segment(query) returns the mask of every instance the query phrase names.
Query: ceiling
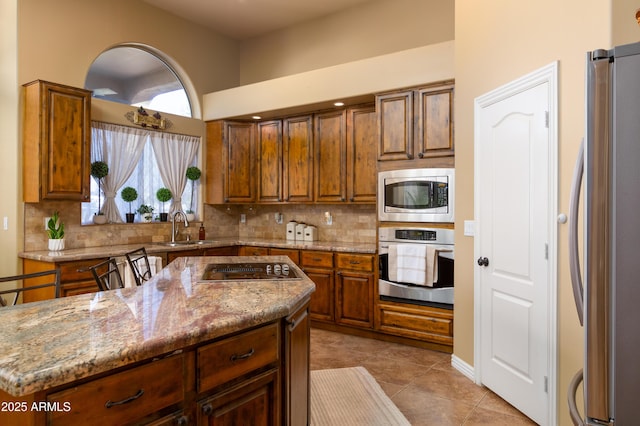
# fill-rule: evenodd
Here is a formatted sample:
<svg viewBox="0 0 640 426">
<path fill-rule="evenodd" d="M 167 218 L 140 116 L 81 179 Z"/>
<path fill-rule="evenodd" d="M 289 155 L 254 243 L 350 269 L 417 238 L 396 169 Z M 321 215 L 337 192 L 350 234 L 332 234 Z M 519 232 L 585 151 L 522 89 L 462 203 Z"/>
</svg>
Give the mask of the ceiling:
<svg viewBox="0 0 640 426">
<path fill-rule="evenodd" d="M 209 28 L 222 35 L 238 40 L 244 40 L 259 36 L 297 24 L 323 17 L 373 0 L 142 0 L 146 3 L 165 10 L 170 13 Z"/>
</svg>

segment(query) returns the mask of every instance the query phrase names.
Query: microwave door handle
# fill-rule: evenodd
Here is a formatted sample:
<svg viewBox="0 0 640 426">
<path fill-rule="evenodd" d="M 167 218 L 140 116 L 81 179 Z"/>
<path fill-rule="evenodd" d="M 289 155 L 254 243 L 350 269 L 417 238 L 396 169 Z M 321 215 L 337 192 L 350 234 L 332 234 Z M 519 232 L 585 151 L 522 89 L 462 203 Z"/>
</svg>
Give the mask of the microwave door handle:
<svg viewBox="0 0 640 426">
<path fill-rule="evenodd" d="M 576 307 L 580 324 L 583 325 L 584 302 L 583 293 L 583 285 L 580 267 L 578 240 L 578 225 L 579 205 L 581 188 L 584 169 L 584 138 L 580 145 L 578 156 L 574 169 L 573 180 L 570 195 L 569 220 L 570 226 L 568 231 L 569 247 L 569 261 L 571 280 Z"/>
</svg>

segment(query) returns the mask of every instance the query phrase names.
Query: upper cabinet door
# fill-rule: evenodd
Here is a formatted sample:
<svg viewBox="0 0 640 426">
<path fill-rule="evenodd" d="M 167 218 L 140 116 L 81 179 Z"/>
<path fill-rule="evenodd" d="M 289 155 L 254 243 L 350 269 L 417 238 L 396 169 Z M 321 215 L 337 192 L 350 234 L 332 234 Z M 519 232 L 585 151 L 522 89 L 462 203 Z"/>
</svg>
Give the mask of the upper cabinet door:
<svg viewBox="0 0 640 426">
<path fill-rule="evenodd" d="M 304 115 L 306 116 L 294 117 L 285 119 L 283 125 L 283 195 L 284 201 L 293 202 L 308 202 L 313 201 L 313 115 Z"/>
<path fill-rule="evenodd" d="M 416 143 L 417 154 L 419 158 L 448 156 L 454 156 L 453 119 L 453 85 L 428 88 L 418 90 L 416 98 L 416 111 L 418 119 Z"/>
<path fill-rule="evenodd" d="M 239 122 L 224 122 L 223 155 L 223 167 L 225 171 L 224 182 L 224 202 L 234 203 L 239 202 L 255 202 L 254 178 L 255 150 L 255 126 L 253 123 Z"/>
<path fill-rule="evenodd" d="M 349 202 L 359 202 L 376 203 L 377 166 L 376 162 L 377 120 L 374 105 L 364 107 L 347 109 L 347 194 Z"/>
<path fill-rule="evenodd" d="M 346 202 L 346 112 L 342 110 L 335 112 L 322 113 L 315 116 L 315 128 L 314 139 L 315 151 L 316 201 L 329 202 Z"/>
<path fill-rule="evenodd" d="M 38 202 L 44 200 L 90 201 L 90 133 L 91 91 L 38 80 L 25 85 L 25 106 L 23 152 L 23 193 L 25 202 Z"/>
<path fill-rule="evenodd" d="M 376 108 L 378 115 L 378 160 L 405 160 L 413 158 L 413 103 L 414 91 L 408 89 L 408 91 L 379 95 L 376 98 Z"/>
<path fill-rule="evenodd" d="M 257 127 L 258 131 L 257 151 L 258 155 L 257 164 L 258 168 L 256 185 L 258 193 L 257 202 L 277 202 L 282 201 L 282 122 L 279 120 L 258 123 Z"/>
</svg>

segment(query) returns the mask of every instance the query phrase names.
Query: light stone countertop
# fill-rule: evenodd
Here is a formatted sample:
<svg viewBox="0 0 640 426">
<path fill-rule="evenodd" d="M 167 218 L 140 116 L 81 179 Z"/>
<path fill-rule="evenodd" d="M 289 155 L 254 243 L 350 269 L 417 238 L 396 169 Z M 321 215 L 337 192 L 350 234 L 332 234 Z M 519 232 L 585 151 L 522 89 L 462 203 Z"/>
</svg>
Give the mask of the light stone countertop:
<svg viewBox="0 0 640 426">
<path fill-rule="evenodd" d="M 173 251 L 190 250 L 200 248 L 207 248 L 231 246 L 256 246 L 311 250 L 343 252 L 372 254 L 376 253 L 377 248 L 375 243 L 358 243 L 315 241 L 311 242 L 262 239 L 251 239 L 221 238 L 208 240 L 202 242 L 194 241 L 192 243 L 171 247 L 158 242 L 115 245 L 106 247 L 94 247 L 67 249 L 57 252 L 45 250 L 22 252 L 18 254 L 20 258 L 49 262 L 55 262 L 74 261 L 101 258 L 122 256 L 126 253 L 144 246 L 148 254 L 163 253 Z"/>
<path fill-rule="evenodd" d="M 214 257 L 184 257 L 175 260 L 142 286 L 29 303 L 0 309 L 3 336 L 0 340 L 0 388 L 16 397 L 23 396 L 108 371 L 275 320 L 293 313 L 315 290 L 315 285 L 285 256 L 253 257 L 218 256 Z M 218 281 L 203 282 L 200 278 L 207 264 L 212 263 L 259 261 L 287 263 L 303 278 L 282 280 Z"/>
</svg>

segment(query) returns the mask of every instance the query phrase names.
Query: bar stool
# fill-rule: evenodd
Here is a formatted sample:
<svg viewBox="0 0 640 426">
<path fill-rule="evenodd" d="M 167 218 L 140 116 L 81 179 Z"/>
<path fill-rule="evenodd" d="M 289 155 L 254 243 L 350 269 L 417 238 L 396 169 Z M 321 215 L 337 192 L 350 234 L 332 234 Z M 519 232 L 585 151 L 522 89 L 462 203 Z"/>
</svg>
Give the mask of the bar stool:
<svg viewBox="0 0 640 426">
<path fill-rule="evenodd" d="M 148 256 L 144 247 L 125 254 L 128 263 L 137 286 L 139 286 L 151 278 L 152 272 Z"/>
<path fill-rule="evenodd" d="M 16 305 L 18 299 L 21 294 L 35 290 L 52 287 L 54 290 L 54 298 L 60 297 L 60 270 L 57 269 L 39 272 L 6 277 L 0 277 L 0 283 L 9 282 L 15 282 L 22 281 L 22 288 L 17 288 L 0 291 L 0 307 L 11 306 Z M 9 294 L 13 294 L 12 300 L 9 303 L 3 296 Z M 30 281 L 37 283 L 34 285 L 26 285 Z"/>
<path fill-rule="evenodd" d="M 115 259 L 111 258 L 101 262 L 88 268 L 92 273 L 100 291 L 106 291 L 124 287 L 123 281 L 121 276 Z"/>
</svg>

